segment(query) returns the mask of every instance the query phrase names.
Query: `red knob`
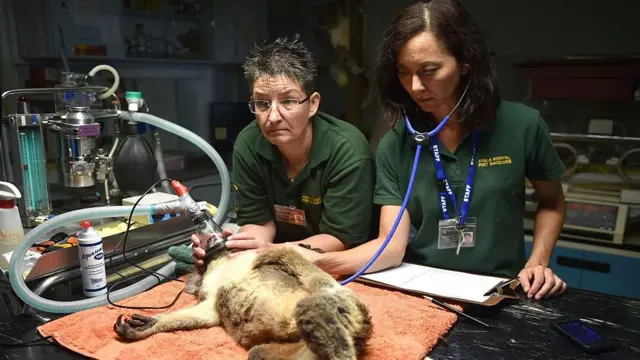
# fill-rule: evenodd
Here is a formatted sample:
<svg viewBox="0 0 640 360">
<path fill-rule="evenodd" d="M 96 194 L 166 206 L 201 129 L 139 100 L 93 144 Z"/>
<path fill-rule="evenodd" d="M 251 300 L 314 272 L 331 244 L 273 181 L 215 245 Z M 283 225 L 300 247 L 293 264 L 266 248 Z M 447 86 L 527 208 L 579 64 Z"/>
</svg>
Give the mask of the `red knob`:
<svg viewBox="0 0 640 360">
<path fill-rule="evenodd" d="M 85 220 L 81 222 L 81 227 L 86 230 L 87 229 L 91 228 L 92 226 L 92 224 L 88 221 Z"/>
</svg>

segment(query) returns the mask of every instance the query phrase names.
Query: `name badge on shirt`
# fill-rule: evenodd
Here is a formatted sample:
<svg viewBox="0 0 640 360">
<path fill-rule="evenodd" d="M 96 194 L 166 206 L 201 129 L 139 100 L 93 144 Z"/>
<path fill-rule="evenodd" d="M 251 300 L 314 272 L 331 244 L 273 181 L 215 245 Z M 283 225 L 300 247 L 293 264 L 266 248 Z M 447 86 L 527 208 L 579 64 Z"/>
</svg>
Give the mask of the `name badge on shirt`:
<svg viewBox="0 0 640 360">
<path fill-rule="evenodd" d="M 300 226 L 306 226 L 306 220 L 305 211 L 294 207 L 290 207 L 281 205 L 274 205 L 274 209 L 275 213 L 276 221 L 289 223 Z"/>
<path fill-rule="evenodd" d="M 464 226 L 460 227 L 458 219 L 452 219 L 440 220 L 438 228 L 438 250 L 455 249 L 458 255 L 461 248 L 471 248 L 475 247 L 476 241 L 476 218 L 467 218 Z"/>
</svg>

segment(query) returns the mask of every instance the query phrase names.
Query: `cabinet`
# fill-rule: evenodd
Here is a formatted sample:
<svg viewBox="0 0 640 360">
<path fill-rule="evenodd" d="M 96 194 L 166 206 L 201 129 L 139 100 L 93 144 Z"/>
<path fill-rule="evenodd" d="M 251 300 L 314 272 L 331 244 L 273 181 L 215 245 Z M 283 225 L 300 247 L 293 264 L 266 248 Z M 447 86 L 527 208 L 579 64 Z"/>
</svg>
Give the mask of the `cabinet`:
<svg viewBox="0 0 640 360">
<path fill-rule="evenodd" d="M 574 267 L 564 265 L 562 259 L 574 259 L 581 260 L 584 256 L 584 251 L 580 250 L 556 246 L 550 260 L 550 266 L 557 275 L 566 282 L 569 287 L 576 288 L 581 288 L 582 270 Z M 532 248 L 532 241 L 525 241 L 526 259 L 530 256 Z M 560 259 L 560 263 L 558 263 L 558 259 Z"/>
<path fill-rule="evenodd" d="M 602 251 L 598 251 L 598 246 L 575 244 L 566 244 L 561 240 L 556 246 L 550 261 L 550 268 L 561 278 L 566 282 L 569 287 L 640 299 L 640 281 L 638 277 L 640 273 L 640 256 L 634 257 L 630 251 L 628 255 L 605 253 L 610 248 L 602 248 Z M 531 240 L 525 240 L 525 248 L 527 257 L 531 254 L 532 244 Z"/>
<path fill-rule="evenodd" d="M 583 289 L 626 296 L 636 298 L 640 298 L 640 259 L 628 257 L 585 251 L 585 255 L 584 260 L 593 267 L 591 269 L 583 269 L 583 281 L 581 285 Z"/>
</svg>

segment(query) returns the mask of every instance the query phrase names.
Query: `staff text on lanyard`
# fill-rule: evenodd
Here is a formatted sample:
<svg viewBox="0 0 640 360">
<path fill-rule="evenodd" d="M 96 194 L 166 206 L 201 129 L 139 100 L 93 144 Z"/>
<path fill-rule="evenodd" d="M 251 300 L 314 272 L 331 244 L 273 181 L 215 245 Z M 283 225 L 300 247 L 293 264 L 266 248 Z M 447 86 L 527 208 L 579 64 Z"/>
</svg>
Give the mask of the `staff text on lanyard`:
<svg viewBox="0 0 640 360">
<path fill-rule="evenodd" d="M 461 226 L 465 225 L 472 193 L 475 173 L 475 158 L 478 146 L 479 135 L 477 131 L 472 131 L 472 152 L 471 159 L 465 186 L 464 193 L 460 211 L 458 211 L 456 199 L 446 175 L 444 169 L 440 155 L 439 147 L 437 139 L 428 139 L 431 143 L 437 182 L 438 182 L 439 200 L 444 219 L 449 219 L 449 214 L 447 206 L 447 196 L 451 202 L 458 221 L 458 225 Z"/>
</svg>

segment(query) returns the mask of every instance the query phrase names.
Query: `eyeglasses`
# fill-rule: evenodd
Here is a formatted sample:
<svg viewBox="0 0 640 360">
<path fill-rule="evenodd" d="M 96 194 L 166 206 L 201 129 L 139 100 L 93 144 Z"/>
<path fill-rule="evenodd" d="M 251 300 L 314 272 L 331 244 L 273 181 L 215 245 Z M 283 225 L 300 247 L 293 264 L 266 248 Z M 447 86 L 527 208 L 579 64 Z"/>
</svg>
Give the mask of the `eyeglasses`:
<svg viewBox="0 0 640 360">
<path fill-rule="evenodd" d="M 252 113 L 264 113 L 270 111 L 270 110 L 274 102 L 278 106 L 279 110 L 290 111 L 294 110 L 298 106 L 302 104 L 307 101 L 310 97 L 307 97 L 301 100 L 293 99 L 276 100 L 272 101 L 266 100 L 253 100 L 249 101 L 249 108 Z"/>
</svg>

